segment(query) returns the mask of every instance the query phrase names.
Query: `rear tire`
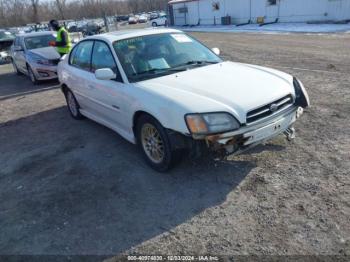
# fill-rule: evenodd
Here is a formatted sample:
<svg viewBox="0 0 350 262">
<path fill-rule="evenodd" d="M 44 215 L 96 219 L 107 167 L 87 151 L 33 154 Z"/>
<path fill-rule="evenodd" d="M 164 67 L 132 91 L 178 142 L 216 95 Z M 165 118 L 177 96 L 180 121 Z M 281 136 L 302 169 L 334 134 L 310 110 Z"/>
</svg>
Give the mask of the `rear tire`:
<svg viewBox="0 0 350 262">
<path fill-rule="evenodd" d="M 65 93 L 66 100 L 68 109 L 72 117 L 77 120 L 80 120 L 84 118 L 82 114 L 80 112 L 80 107 L 72 91 L 68 90 Z"/>
<path fill-rule="evenodd" d="M 155 22 L 153 22 L 152 25 L 153 27 L 157 27 L 157 23 Z"/>
<path fill-rule="evenodd" d="M 159 172 L 164 172 L 170 169 L 179 159 L 177 152 L 174 150 L 172 150 L 170 141 L 166 131 L 162 125 L 155 119 L 149 115 L 144 114 L 138 120 L 136 127 L 136 131 L 138 144 L 148 165 L 154 169 Z"/>
</svg>

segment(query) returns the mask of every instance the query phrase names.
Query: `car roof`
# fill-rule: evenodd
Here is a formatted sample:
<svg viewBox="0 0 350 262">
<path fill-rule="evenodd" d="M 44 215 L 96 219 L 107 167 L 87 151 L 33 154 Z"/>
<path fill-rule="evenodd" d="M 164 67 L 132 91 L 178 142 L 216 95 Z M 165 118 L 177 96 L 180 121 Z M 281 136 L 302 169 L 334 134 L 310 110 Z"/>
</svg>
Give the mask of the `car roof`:
<svg viewBox="0 0 350 262">
<path fill-rule="evenodd" d="M 42 31 L 40 32 L 32 32 L 28 33 L 20 34 L 18 36 L 26 38 L 27 37 L 43 36 L 44 35 L 53 35 L 57 33 L 53 31 Z"/>
<path fill-rule="evenodd" d="M 168 33 L 182 33 L 182 31 L 174 29 L 169 29 L 165 28 L 159 29 L 150 28 L 146 28 L 146 29 L 123 30 L 97 35 L 92 36 L 85 39 L 97 39 L 104 40 L 110 42 L 112 42 L 125 39 L 137 37 L 150 35 Z"/>
</svg>

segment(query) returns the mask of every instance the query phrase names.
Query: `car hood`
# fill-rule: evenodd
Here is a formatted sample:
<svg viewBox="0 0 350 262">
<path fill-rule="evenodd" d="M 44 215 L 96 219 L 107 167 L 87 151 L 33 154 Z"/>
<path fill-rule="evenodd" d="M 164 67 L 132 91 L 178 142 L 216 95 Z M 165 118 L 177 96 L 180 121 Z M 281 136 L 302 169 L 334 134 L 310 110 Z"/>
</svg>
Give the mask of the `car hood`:
<svg viewBox="0 0 350 262">
<path fill-rule="evenodd" d="M 190 113 L 222 111 L 231 112 L 241 123 L 245 123 L 247 112 L 279 99 L 289 94 L 294 96 L 293 77 L 277 70 L 252 65 L 230 62 L 224 62 L 216 64 L 202 67 L 174 74 L 139 82 L 136 85 L 166 97 L 180 104 Z"/>
<path fill-rule="evenodd" d="M 29 52 L 32 53 L 36 54 L 44 58 L 51 60 L 60 59 L 60 55 L 59 54 L 54 47 L 42 47 L 44 48 L 39 48 L 30 50 Z"/>
</svg>

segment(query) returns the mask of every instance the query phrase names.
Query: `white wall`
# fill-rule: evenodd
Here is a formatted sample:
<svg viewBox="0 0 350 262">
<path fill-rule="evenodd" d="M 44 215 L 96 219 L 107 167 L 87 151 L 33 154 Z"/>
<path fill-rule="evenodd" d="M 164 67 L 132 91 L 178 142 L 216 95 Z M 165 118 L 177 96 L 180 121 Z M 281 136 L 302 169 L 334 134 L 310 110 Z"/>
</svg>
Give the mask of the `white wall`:
<svg viewBox="0 0 350 262">
<path fill-rule="evenodd" d="M 198 24 L 199 16 L 198 8 L 199 4 L 199 1 L 193 1 L 195 2 L 190 2 L 186 3 L 187 9 L 188 7 L 188 14 L 191 14 L 187 16 L 187 24 L 192 25 L 196 25 Z"/>
<path fill-rule="evenodd" d="M 216 0 L 215 2 L 218 2 L 220 6 L 220 9 L 214 12 L 212 4 L 214 1 L 210 0 L 202 0 L 200 1 L 199 2 L 199 11 L 200 15 L 199 16 L 201 25 L 202 24 L 214 24 L 214 17 L 217 24 L 221 24 L 221 17 L 224 16 L 224 10 L 225 0 Z"/>
<path fill-rule="evenodd" d="M 180 3 L 182 4 L 174 4 L 173 7 L 174 25 L 179 26 L 184 25 L 186 24 L 187 16 L 191 16 L 194 14 L 190 13 L 186 14 L 182 13 L 179 12 L 180 8 L 182 8 L 186 6 L 187 5 Z"/>
<path fill-rule="evenodd" d="M 182 25 L 187 24 L 192 25 L 196 25 L 199 18 L 202 25 L 210 25 L 214 24 L 214 16 L 215 18 L 216 24 L 221 24 L 221 16 L 230 15 L 232 18 L 232 23 L 236 24 L 248 22 L 248 21 L 251 16 L 252 21 L 256 22 L 257 17 L 265 17 L 265 22 L 272 22 L 278 17 L 280 22 L 299 22 L 316 21 L 337 20 L 350 19 L 350 0 L 278 0 L 279 5 L 273 6 L 268 5 L 267 0 L 201 0 L 197 1 L 172 5 L 176 9 L 180 6 L 187 6 L 188 10 L 188 14 L 186 14 L 186 18 L 179 16 L 177 20 L 175 16 L 175 25 Z M 220 10 L 213 11 L 212 4 L 214 2 L 220 2 Z"/>
<path fill-rule="evenodd" d="M 226 1 L 225 7 L 226 7 L 225 11 L 225 15 L 229 15 L 233 18 L 231 18 L 233 24 L 246 23 L 250 18 L 250 0 L 235 0 L 233 1 Z"/>
<path fill-rule="evenodd" d="M 319 0 L 317 1 L 313 0 L 309 1 L 299 0 L 282 0 L 280 8 L 280 22 L 303 22 L 317 20 L 324 20 L 326 19 L 324 15 L 326 11 L 327 5 L 328 0 Z"/>
<path fill-rule="evenodd" d="M 339 20 L 350 19 L 350 0 L 329 0 L 327 9 L 328 15 L 328 16 L 330 19 Z"/>
</svg>

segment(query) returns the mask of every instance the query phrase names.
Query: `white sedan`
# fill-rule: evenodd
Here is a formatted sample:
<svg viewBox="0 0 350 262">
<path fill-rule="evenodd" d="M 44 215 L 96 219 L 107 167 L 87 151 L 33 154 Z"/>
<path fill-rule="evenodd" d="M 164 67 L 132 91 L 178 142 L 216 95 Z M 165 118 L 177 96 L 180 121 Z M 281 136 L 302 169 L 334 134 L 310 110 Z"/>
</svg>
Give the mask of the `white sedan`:
<svg viewBox="0 0 350 262">
<path fill-rule="evenodd" d="M 165 16 L 160 16 L 160 17 L 153 19 L 151 19 L 149 23 L 154 27 L 161 26 L 166 26 L 167 24 L 167 17 Z"/>
<path fill-rule="evenodd" d="M 166 171 L 175 163 L 184 152 L 197 152 L 206 148 L 225 149 L 229 153 L 238 153 L 283 133 L 290 139 L 294 137 L 293 123 L 298 119 L 309 104 L 309 98 L 301 82 L 292 76 L 274 69 L 220 60 L 218 48 L 210 50 L 192 37 L 180 31 L 171 29 L 145 29 L 135 31 L 110 33 L 87 38 L 78 43 L 58 66 L 58 74 L 70 113 L 76 119 L 87 117 L 112 129 L 132 143 L 139 145 L 148 163 L 157 171 Z"/>
</svg>

